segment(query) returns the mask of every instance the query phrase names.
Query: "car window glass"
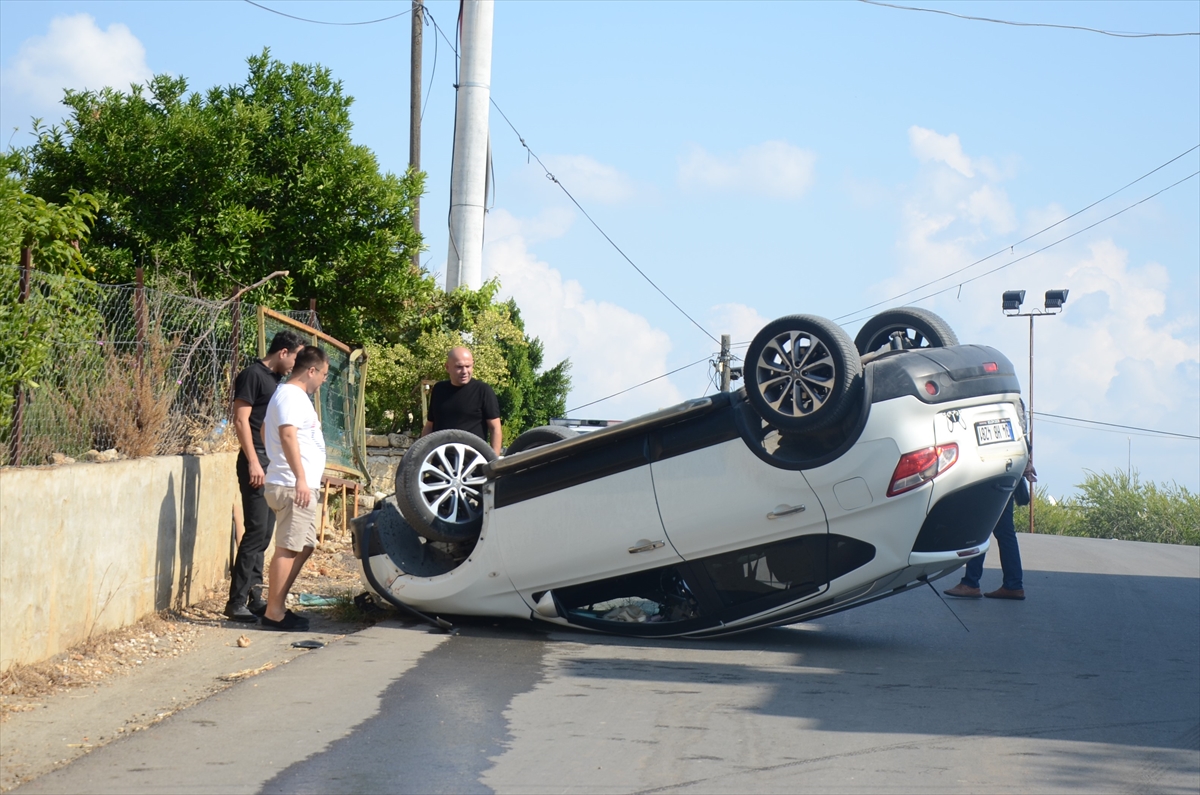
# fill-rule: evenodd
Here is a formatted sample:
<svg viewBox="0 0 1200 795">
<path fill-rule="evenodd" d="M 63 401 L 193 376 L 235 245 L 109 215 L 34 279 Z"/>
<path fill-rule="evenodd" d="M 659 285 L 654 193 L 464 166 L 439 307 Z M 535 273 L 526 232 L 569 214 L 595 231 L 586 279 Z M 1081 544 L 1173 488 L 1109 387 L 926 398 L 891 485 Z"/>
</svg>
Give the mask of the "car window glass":
<svg viewBox="0 0 1200 795">
<path fill-rule="evenodd" d="M 556 590 L 555 597 L 571 618 L 629 623 L 651 624 L 687 621 L 701 617 L 701 607 L 677 568 L 673 566 Z"/>
<path fill-rule="evenodd" d="M 831 580 L 863 565 L 874 557 L 875 550 L 872 545 L 853 539 L 822 534 L 813 534 L 706 558 L 700 562 L 724 606 L 729 607 L 787 592 L 786 599 L 798 598 L 819 591 Z"/>
</svg>

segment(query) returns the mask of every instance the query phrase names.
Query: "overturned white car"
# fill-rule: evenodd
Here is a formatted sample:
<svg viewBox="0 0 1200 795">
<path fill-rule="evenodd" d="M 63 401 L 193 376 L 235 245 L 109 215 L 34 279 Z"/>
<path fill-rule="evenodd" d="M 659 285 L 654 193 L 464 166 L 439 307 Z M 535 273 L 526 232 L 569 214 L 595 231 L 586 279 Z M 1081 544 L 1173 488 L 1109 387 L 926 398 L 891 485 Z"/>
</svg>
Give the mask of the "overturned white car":
<svg viewBox="0 0 1200 795">
<path fill-rule="evenodd" d="M 354 523 L 355 548 L 366 587 L 381 600 L 410 609 L 438 614 L 518 617 L 567 626 L 641 636 L 707 636 L 795 622 L 861 605 L 943 577 L 988 548 L 990 533 L 1025 466 L 1026 452 L 1018 383 L 1011 364 L 997 349 L 959 344 L 945 322 L 928 311 L 908 308 L 880 313 L 851 341 L 837 325 L 816 316 L 794 315 L 771 322 L 756 336 L 745 356 L 745 390 L 693 400 L 582 436 L 554 426 L 523 433 L 499 459 L 479 438 L 456 430 L 435 433 L 414 442 L 398 472 L 396 496 Z"/>
</svg>

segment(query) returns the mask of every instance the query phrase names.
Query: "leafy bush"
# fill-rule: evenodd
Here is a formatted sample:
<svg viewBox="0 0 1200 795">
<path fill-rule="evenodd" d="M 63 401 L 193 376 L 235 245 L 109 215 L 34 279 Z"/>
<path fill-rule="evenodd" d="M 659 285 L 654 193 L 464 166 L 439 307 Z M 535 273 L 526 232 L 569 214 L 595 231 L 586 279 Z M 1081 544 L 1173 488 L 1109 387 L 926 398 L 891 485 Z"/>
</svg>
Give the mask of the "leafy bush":
<svg viewBox="0 0 1200 795">
<path fill-rule="evenodd" d="M 1175 483 L 1169 484 L 1141 483 L 1138 472 L 1087 472 L 1084 481 L 1076 486 L 1081 490 L 1080 496 L 1051 502 L 1044 490 L 1038 489 L 1035 498 L 1035 532 L 1049 534 L 1192 545 L 1200 545 L 1200 496 Z M 1028 527 L 1028 509 L 1018 507 L 1013 515 L 1018 531 Z"/>
<path fill-rule="evenodd" d="M 419 386 L 421 380 L 442 380 L 448 377 L 444 368 L 447 353 L 451 347 L 464 346 L 471 348 L 475 362 L 474 377 L 493 386 L 500 403 L 504 439 L 510 440 L 529 427 L 547 423 L 550 417 L 565 413 L 565 396 L 569 388 L 568 363 L 563 362 L 541 374 L 536 372 L 542 363 L 542 348 L 539 339 L 526 337 L 519 312 L 513 302 L 496 303 L 494 299 L 499 284 L 490 282 L 477 291 L 462 289 L 448 295 L 439 291 L 418 335 L 410 341 L 391 344 L 368 343 L 368 384 L 366 398 L 366 422 L 376 432 L 420 431 L 422 413 Z"/>
</svg>

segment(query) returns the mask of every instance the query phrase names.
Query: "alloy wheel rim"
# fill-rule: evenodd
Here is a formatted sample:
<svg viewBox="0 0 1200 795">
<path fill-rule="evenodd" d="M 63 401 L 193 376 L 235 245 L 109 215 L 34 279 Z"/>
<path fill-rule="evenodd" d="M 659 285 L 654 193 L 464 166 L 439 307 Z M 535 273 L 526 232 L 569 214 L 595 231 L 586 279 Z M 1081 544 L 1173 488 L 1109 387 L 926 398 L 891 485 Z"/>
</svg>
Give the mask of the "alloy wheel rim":
<svg viewBox="0 0 1200 795">
<path fill-rule="evenodd" d="M 418 487 L 422 500 L 431 513 L 444 521 L 456 524 L 469 523 L 482 514 L 482 488 L 487 479 L 482 469 L 487 462 L 483 455 L 470 446 L 460 443 L 453 443 L 440 446 L 431 451 L 421 463 L 418 474 Z"/>
<path fill-rule="evenodd" d="M 806 417 L 820 411 L 832 392 L 837 373 L 837 367 L 829 348 L 820 338 L 802 331 L 788 331 L 773 337 L 759 355 L 756 363 L 758 392 L 769 407 L 783 415 L 793 417 Z"/>
</svg>

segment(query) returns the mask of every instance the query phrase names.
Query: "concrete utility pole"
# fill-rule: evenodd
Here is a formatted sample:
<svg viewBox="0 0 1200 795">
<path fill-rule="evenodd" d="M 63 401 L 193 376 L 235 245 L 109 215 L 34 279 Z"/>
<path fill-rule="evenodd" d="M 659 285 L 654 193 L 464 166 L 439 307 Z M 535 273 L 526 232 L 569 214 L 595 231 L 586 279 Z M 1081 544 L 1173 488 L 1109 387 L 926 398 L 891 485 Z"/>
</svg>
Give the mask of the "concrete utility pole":
<svg viewBox="0 0 1200 795">
<path fill-rule="evenodd" d="M 482 284 L 482 254 L 486 189 L 493 13 L 493 0 L 462 0 L 462 40 L 452 170 L 449 244 L 446 271 L 446 291 L 450 292 L 462 285 L 477 290 Z"/>
<path fill-rule="evenodd" d="M 420 171 L 421 123 L 422 64 L 423 42 L 423 0 L 412 0 L 410 80 L 410 155 L 409 166 L 414 171 Z M 420 232 L 420 197 L 416 196 L 414 204 L 412 221 L 415 232 Z M 420 266 L 420 254 L 419 249 L 413 252 L 413 263 L 416 268 Z"/>
</svg>

